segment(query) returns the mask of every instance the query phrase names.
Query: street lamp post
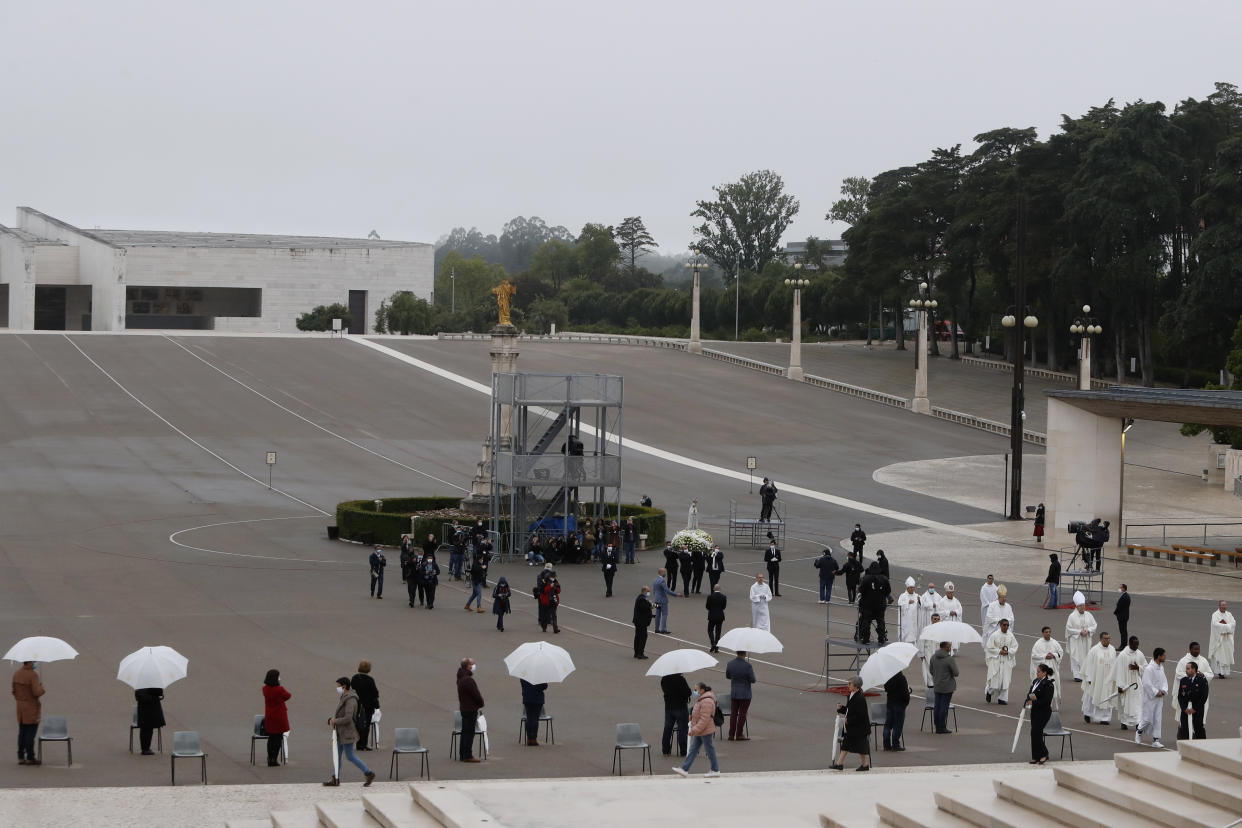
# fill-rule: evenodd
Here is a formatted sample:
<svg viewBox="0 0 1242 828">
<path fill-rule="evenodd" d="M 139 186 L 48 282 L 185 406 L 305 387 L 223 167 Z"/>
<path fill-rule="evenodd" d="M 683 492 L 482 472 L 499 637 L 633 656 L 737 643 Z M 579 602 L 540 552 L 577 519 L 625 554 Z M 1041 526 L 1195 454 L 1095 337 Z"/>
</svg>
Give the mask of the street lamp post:
<svg viewBox="0 0 1242 828">
<path fill-rule="evenodd" d="M 1011 445 L 1012 463 L 1010 469 L 1009 519 L 1021 519 L 1021 503 L 1023 445 L 1025 413 L 1024 406 L 1025 329 L 1034 329 L 1038 324 L 1038 318 L 1029 313 L 1026 304 L 1025 265 L 1025 249 L 1027 225 L 1027 203 L 1025 194 L 1019 194 L 1016 207 L 1016 271 L 1014 304 L 1002 319 L 1002 325 L 1013 330 L 1013 386 L 1011 396 Z M 1016 317 L 1019 312 L 1027 314 L 1020 320 Z"/>
<path fill-rule="evenodd" d="M 1091 384 L 1092 337 L 1102 333 L 1102 327 L 1095 318 L 1091 316 L 1091 305 L 1082 305 L 1083 316 L 1074 320 L 1070 327 L 1071 333 L 1080 335 L 1079 390 L 1090 390 Z"/>
<path fill-rule="evenodd" d="M 792 380 L 801 381 L 805 378 L 801 363 L 801 289 L 809 285 L 811 281 L 800 277 L 803 263 L 795 263 L 794 267 L 799 277 L 785 280 L 785 285 L 793 287 L 792 334 L 791 340 L 790 363 L 787 373 L 787 377 Z"/>
<path fill-rule="evenodd" d="M 931 410 L 927 392 L 927 381 L 928 363 L 927 359 L 928 343 L 928 317 L 930 311 L 938 306 L 937 300 L 931 298 L 931 290 L 928 282 L 924 281 L 918 285 L 918 295 L 909 301 L 909 306 L 917 311 L 919 316 L 918 339 L 916 351 L 916 368 L 914 397 L 911 402 L 911 409 L 916 413 L 931 415 Z"/>
<path fill-rule="evenodd" d="M 705 265 L 701 259 L 698 251 L 694 249 L 691 261 L 686 263 L 686 267 L 691 270 L 693 275 L 692 292 L 692 315 L 690 331 L 690 337 L 686 350 L 690 353 L 702 353 L 702 348 L 700 330 L 700 274 Z"/>
<path fill-rule="evenodd" d="M 455 314 L 455 267 L 453 267 L 450 272 L 451 290 L 451 314 Z"/>
</svg>

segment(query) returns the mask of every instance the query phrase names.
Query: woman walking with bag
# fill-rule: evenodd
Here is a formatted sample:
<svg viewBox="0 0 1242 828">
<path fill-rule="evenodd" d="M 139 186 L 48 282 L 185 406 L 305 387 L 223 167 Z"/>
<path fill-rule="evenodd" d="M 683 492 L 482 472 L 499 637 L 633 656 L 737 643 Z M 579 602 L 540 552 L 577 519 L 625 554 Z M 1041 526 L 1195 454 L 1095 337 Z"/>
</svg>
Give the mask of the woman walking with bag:
<svg viewBox="0 0 1242 828">
<path fill-rule="evenodd" d="M 845 704 L 838 706 L 837 713 L 845 716 L 844 730 L 840 742 L 840 751 L 835 762 L 829 768 L 836 770 L 844 770 L 844 763 L 846 755 L 851 752 L 859 755 L 862 762 L 856 771 L 870 771 L 870 725 L 868 707 L 862 692 L 861 678 L 854 677 L 849 680 L 850 694 Z"/>
<path fill-rule="evenodd" d="M 702 682 L 697 682 L 695 686 L 694 705 L 691 712 L 688 733 L 692 739 L 684 763 L 680 766 L 673 766 L 672 771 L 686 778 L 701 748 L 705 751 L 710 763 L 710 770 L 705 776 L 717 778 L 720 774 L 713 740 L 717 727 L 717 702 L 711 687 Z"/>
<path fill-rule="evenodd" d="M 358 696 L 351 688 L 351 680 L 347 677 L 341 677 L 336 680 L 336 689 L 339 699 L 334 716 L 328 720 L 328 725 L 335 729 L 337 740 L 337 765 L 340 765 L 342 756 L 360 769 L 365 775 L 364 786 L 370 786 L 376 775 L 355 754 L 354 747 L 358 739 L 358 733 L 354 721 L 358 708 Z M 323 783 L 323 786 L 340 786 L 339 777 L 334 775 L 331 779 Z"/>
<path fill-rule="evenodd" d="M 279 766 L 279 760 L 284 734 L 290 730 L 288 719 L 286 702 L 291 698 L 291 694 L 280 684 L 278 669 L 270 669 L 266 675 L 262 691 L 264 699 L 264 730 L 267 734 L 267 763 L 269 767 Z"/>
</svg>

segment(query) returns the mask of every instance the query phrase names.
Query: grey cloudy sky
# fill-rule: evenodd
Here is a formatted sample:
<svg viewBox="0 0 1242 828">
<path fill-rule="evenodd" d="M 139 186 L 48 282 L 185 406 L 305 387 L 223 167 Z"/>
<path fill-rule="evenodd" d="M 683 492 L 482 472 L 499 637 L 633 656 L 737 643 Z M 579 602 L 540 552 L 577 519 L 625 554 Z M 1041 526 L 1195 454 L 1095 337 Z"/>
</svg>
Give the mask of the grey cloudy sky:
<svg viewBox="0 0 1242 828">
<path fill-rule="evenodd" d="M 77 2 L 0 0 L 2 103 L 0 107 L 0 223 L 10 224 L 16 204 L 29 205 L 85 226 L 362 236 L 373 227 L 385 238 L 432 241 L 458 224 L 495 232 L 513 215 L 535 215 L 577 231 L 583 223 L 641 214 L 666 253 L 689 245 L 693 204 L 718 184 L 760 167 L 776 170 L 803 206 L 786 239 L 835 236 L 843 229 L 822 220 L 846 175 L 867 175 L 926 158 L 931 150 L 1004 125 L 1055 130 L 1062 113 L 1076 115 L 1108 99 L 1176 101 L 1209 95 L 1214 81 L 1240 82 L 1237 36 L 1242 27 L 1242 4 L 1234 2 L 733 2 L 319 2 Z"/>
</svg>

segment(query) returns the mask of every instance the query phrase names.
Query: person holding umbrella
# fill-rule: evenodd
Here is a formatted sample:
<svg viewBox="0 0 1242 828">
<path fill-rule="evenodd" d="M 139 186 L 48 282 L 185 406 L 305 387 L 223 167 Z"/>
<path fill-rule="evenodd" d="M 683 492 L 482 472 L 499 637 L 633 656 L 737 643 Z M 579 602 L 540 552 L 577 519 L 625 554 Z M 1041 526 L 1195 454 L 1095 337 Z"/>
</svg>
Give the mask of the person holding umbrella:
<svg viewBox="0 0 1242 828">
<path fill-rule="evenodd" d="M 1027 705 L 1031 713 L 1031 728 L 1030 733 L 1032 757 L 1031 764 L 1046 764 L 1049 755 L 1044 739 L 1044 730 L 1051 716 L 1054 693 L 1053 668 L 1042 662 L 1037 668 L 1037 677 L 1032 683 L 1027 696 Z"/>
<path fill-rule="evenodd" d="M 267 763 L 269 767 L 279 766 L 280 751 L 285 734 L 290 730 L 286 703 L 292 696 L 280 683 L 280 672 L 276 669 L 269 669 L 266 674 L 262 691 L 264 699 L 264 731 L 268 734 L 267 751 Z"/>
<path fill-rule="evenodd" d="M 870 771 L 870 765 L 870 723 L 868 709 L 862 690 L 862 678 L 853 676 L 848 683 L 849 694 L 846 703 L 837 707 L 837 714 L 845 716 L 845 723 L 840 742 L 840 749 L 836 759 L 829 767 L 834 770 L 844 770 L 844 762 L 848 753 L 852 752 L 860 755 L 861 763 L 856 771 Z"/>
<path fill-rule="evenodd" d="M 148 687 L 134 690 L 134 694 L 137 705 L 137 712 L 136 716 L 140 739 L 141 755 L 148 756 L 155 754 L 151 749 L 151 741 L 154 730 L 166 726 L 161 703 L 164 697 L 163 687 Z"/>
<path fill-rule="evenodd" d="M 538 738 L 540 718 L 545 702 L 545 692 L 548 686 L 546 682 L 533 684 L 524 678 L 520 680 L 525 717 L 527 746 L 539 746 Z"/>
<path fill-rule="evenodd" d="M 326 787 L 340 786 L 338 769 L 342 755 L 364 773 L 365 779 L 364 786 L 370 786 L 376 775 L 356 755 L 354 749 L 359 737 L 355 722 L 359 704 L 357 695 L 351 688 L 351 679 L 343 676 L 336 680 L 336 691 L 339 696 L 335 714 L 327 720 L 329 727 L 333 728 L 336 739 L 336 759 L 333 776 L 322 785 Z"/>
<path fill-rule="evenodd" d="M 35 739 L 41 719 L 41 697 L 45 694 L 45 690 L 35 669 L 37 663 L 33 661 L 24 661 L 12 677 L 12 693 L 15 699 L 18 724 L 18 765 L 40 765 L 41 761 L 36 758 L 35 747 Z"/>
</svg>

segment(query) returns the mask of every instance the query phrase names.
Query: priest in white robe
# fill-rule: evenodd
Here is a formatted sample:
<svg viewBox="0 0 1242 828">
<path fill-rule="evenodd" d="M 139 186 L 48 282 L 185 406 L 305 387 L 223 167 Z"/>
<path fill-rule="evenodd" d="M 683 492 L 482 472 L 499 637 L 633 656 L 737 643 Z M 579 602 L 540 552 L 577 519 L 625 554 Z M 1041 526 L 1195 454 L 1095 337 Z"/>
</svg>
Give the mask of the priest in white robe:
<svg viewBox="0 0 1242 828">
<path fill-rule="evenodd" d="M 1083 665 L 1091 648 L 1097 626 L 1097 622 L 1092 614 L 1085 610 L 1086 599 L 1081 592 L 1075 592 L 1074 597 L 1075 608 L 1070 614 L 1066 622 L 1066 645 L 1073 679 L 1080 682 L 1083 677 Z"/>
<path fill-rule="evenodd" d="M 1017 662 L 1018 640 L 1009 629 L 1009 620 L 1002 618 L 997 631 L 986 642 L 985 653 L 987 672 L 985 688 L 985 699 L 990 703 L 994 694 L 999 704 L 1006 705 L 1013 671 Z"/>
<path fill-rule="evenodd" d="M 898 615 L 898 640 L 907 643 L 918 644 L 918 636 L 921 630 L 919 622 L 920 598 L 915 592 L 916 584 L 914 577 L 908 577 L 905 582 L 905 591 L 899 595 L 895 601 Z"/>
<path fill-rule="evenodd" d="M 1037 668 L 1041 664 L 1046 664 L 1052 671 L 1052 678 L 1054 686 L 1054 696 L 1053 705 L 1054 709 L 1059 709 L 1061 693 L 1059 671 L 1064 655 L 1064 651 L 1060 643 L 1055 639 L 1051 637 L 1051 628 L 1045 625 L 1041 631 L 1041 637 L 1037 639 L 1032 646 L 1030 661 L 1030 673 L 1032 682 L 1036 677 Z"/>
<path fill-rule="evenodd" d="M 940 597 L 936 590 L 935 584 L 929 582 L 926 591 L 920 597 L 920 613 L 919 617 L 920 633 L 927 625 L 931 623 L 931 615 L 937 611 L 936 605 Z M 942 615 L 941 620 L 945 620 Z"/>
<path fill-rule="evenodd" d="M 980 590 L 981 626 L 986 625 L 987 607 L 997 599 L 997 588 L 992 574 L 988 574 L 985 581 Z"/>
<path fill-rule="evenodd" d="M 929 688 L 934 685 L 934 681 L 930 673 L 930 664 L 933 656 L 939 648 L 939 642 L 924 639 L 920 639 L 916 643 L 919 648 L 922 671 L 925 686 Z M 941 620 L 938 614 L 933 614 L 931 621 L 935 623 Z"/>
<path fill-rule="evenodd" d="M 1142 713 L 1142 696 L 1141 687 L 1143 671 L 1149 662 L 1139 648 L 1139 638 L 1130 635 L 1127 647 L 1118 652 L 1114 670 L 1114 684 L 1118 695 L 1114 701 L 1123 730 L 1133 727 L 1138 727 Z"/>
<path fill-rule="evenodd" d="M 756 577 L 755 583 L 751 586 L 749 594 L 752 613 L 752 627 L 770 631 L 770 624 L 769 605 L 773 597 L 770 587 L 764 583 L 764 575 L 760 572 Z"/>
<path fill-rule="evenodd" d="M 997 588 L 997 599 L 988 606 L 982 637 L 984 642 L 988 641 L 992 634 L 998 630 L 1002 619 L 1008 619 L 1012 633 L 1015 629 L 1013 606 L 1007 602 L 1007 587 L 1000 584 Z"/>
<path fill-rule="evenodd" d="M 944 583 L 945 594 L 937 601 L 936 610 L 944 621 L 965 622 L 961 601 L 955 595 L 955 585 L 950 580 Z"/>
<path fill-rule="evenodd" d="M 1212 671 L 1220 678 L 1228 678 L 1234 661 L 1235 648 L 1234 635 L 1236 628 L 1236 620 L 1227 608 L 1227 602 L 1220 601 L 1218 610 L 1213 612 L 1211 618 L 1211 630 L 1209 642 L 1208 656 Z"/>
<path fill-rule="evenodd" d="M 1135 733 L 1135 744 L 1142 744 L 1143 735 L 1150 735 L 1153 748 L 1164 748 L 1161 742 L 1162 714 L 1169 688 L 1167 677 L 1163 671 L 1163 664 L 1166 659 L 1165 649 L 1157 647 L 1143 672 L 1141 687 L 1143 700 L 1140 721 Z"/>
<path fill-rule="evenodd" d="M 1085 722 L 1110 723 L 1116 700 L 1114 696 L 1116 689 L 1113 677 L 1117 654 L 1110 642 L 1109 632 L 1100 633 L 1100 640 L 1089 652 L 1083 664 L 1082 709 Z"/>
</svg>

